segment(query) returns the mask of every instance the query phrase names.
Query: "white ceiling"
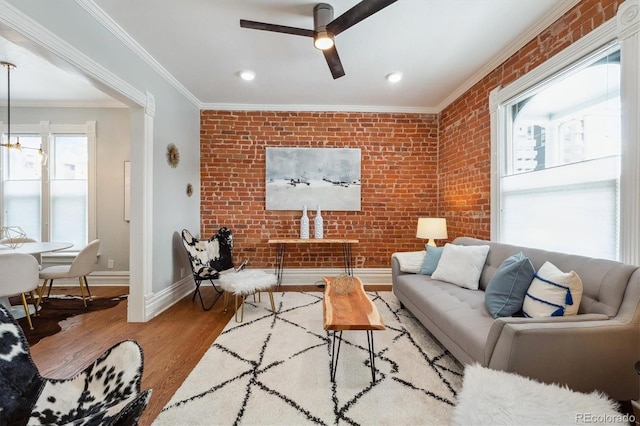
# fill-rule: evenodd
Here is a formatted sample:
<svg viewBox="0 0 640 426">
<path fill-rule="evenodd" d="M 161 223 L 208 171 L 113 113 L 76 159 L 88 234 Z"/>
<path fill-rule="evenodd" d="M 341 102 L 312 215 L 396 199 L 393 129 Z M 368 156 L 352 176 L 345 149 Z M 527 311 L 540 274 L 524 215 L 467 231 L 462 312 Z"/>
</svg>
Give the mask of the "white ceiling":
<svg viewBox="0 0 640 426">
<path fill-rule="evenodd" d="M 132 39 L 132 45 L 157 67 L 172 75 L 174 84 L 197 100 L 202 108 L 239 109 L 310 109 L 437 112 L 575 4 L 578 0 L 400 0 L 335 37 L 336 45 L 346 73 L 344 77 L 333 80 L 322 53 L 314 48 L 312 38 L 240 28 L 238 20 L 243 19 L 313 29 L 313 8 L 318 1 L 300 0 L 95 0 L 91 4 L 105 13 L 98 13 L 115 31 L 125 31 Z M 106 104 L 114 102 L 79 75 L 58 69 L 45 60 L 0 37 L 0 60 L 12 62 L 18 66 L 11 74 L 12 104 Z M 335 18 L 356 4 L 358 0 L 332 0 Z M 393 71 L 403 72 L 404 79 L 392 85 L 383 77 Z M 246 69 L 256 72 L 256 79 L 247 83 L 238 77 L 238 72 Z M 6 100 L 6 70 L 0 70 L 0 99 Z"/>
</svg>

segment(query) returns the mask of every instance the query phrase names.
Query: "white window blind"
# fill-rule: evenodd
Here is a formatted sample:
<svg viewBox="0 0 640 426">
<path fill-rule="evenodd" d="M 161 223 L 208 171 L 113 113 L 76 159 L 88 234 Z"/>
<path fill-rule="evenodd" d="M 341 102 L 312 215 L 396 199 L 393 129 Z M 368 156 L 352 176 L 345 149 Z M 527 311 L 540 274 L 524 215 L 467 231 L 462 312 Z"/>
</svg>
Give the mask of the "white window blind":
<svg viewBox="0 0 640 426">
<path fill-rule="evenodd" d="M 580 254 L 598 258 L 617 259 L 618 237 L 619 157 L 611 157 L 567 165 L 535 172 L 502 177 L 502 202 L 504 214 L 501 223 L 503 240 L 512 244 L 535 247 L 547 250 Z"/>
</svg>

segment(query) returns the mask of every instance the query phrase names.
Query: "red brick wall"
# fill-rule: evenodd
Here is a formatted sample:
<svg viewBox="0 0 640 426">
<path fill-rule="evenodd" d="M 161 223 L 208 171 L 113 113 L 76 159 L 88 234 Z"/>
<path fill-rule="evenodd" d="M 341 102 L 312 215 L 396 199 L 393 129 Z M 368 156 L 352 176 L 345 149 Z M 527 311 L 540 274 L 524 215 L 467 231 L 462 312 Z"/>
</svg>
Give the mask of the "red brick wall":
<svg viewBox="0 0 640 426">
<path fill-rule="evenodd" d="M 439 125 L 439 178 L 441 213 L 447 220 L 449 239 L 464 235 L 487 239 L 490 235 L 490 115 L 488 107 L 489 92 L 499 86 L 505 86 L 531 70 L 613 17 L 622 0 L 584 0 L 549 27 L 441 112 Z"/>
<path fill-rule="evenodd" d="M 300 211 L 265 211 L 265 147 L 344 147 L 361 149 L 361 212 L 322 211 L 326 238 L 350 237 L 359 239 L 360 243 L 352 247 L 356 267 L 390 267 L 390 254 L 396 251 L 420 250 L 425 242 L 414 237 L 418 216 L 432 216 L 437 214 L 437 116 L 430 114 L 399 114 L 324 112 L 237 112 L 208 110 L 201 112 L 201 235 L 212 235 L 221 225 L 232 228 L 235 238 L 235 260 L 249 258 L 253 267 L 272 267 L 275 259 L 275 247 L 267 245 L 268 238 L 298 237 Z M 343 263 L 341 246 L 303 246 L 287 250 L 286 267 L 337 267 Z M 312 222 L 315 213 L 312 209 L 309 216 Z M 316 256 L 323 260 L 316 263 Z"/>
</svg>

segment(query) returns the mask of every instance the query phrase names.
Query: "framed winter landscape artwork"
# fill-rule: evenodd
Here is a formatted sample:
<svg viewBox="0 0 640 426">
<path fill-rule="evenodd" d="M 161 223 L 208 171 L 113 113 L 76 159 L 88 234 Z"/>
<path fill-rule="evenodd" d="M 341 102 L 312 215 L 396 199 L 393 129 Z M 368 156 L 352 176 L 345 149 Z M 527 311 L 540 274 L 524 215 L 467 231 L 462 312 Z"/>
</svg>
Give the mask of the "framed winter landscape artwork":
<svg viewBox="0 0 640 426">
<path fill-rule="evenodd" d="M 360 149 L 350 148 L 266 148 L 266 210 L 301 210 L 305 204 L 309 209 L 315 209 L 318 204 L 323 211 L 359 211 L 361 207 L 361 154 Z"/>
</svg>

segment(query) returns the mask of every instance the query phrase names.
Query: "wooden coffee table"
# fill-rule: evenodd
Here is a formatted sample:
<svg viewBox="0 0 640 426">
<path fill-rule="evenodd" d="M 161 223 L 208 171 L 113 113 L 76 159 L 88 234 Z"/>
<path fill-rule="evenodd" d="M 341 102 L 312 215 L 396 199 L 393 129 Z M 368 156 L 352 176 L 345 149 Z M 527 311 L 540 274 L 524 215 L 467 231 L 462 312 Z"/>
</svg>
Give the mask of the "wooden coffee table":
<svg viewBox="0 0 640 426">
<path fill-rule="evenodd" d="M 342 331 L 347 330 L 365 330 L 367 334 L 369 357 L 373 382 L 375 382 L 375 357 L 373 335 L 373 330 L 384 330 L 385 328 L 382 318 L 374 304 L 365 293 L 362 281 L 356 277 L 349 277 L 355 281 L 353 290 L 347 294 L 340 294 L 335 291 L 333 284 L 336 277 L 323 277 L 326 284 L 323 301 L 323 321 L 324 329 L 333 331 L 332 355 L 331 364 L 331 381 L 335 383 L 335 377 L 342 338 Z M 336 347 L 336 334 L 339 339 Z"/>
</svg>

